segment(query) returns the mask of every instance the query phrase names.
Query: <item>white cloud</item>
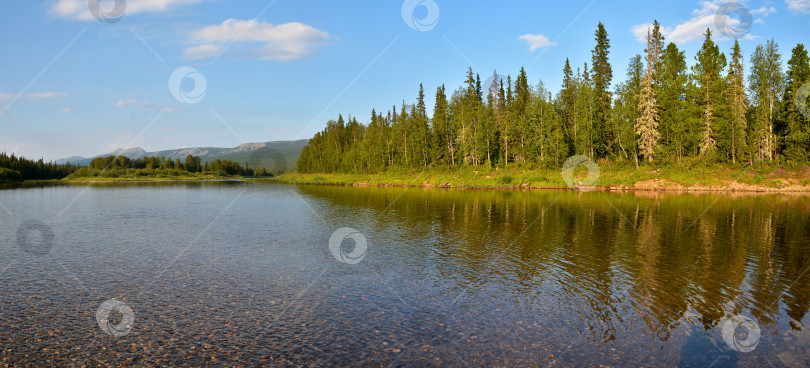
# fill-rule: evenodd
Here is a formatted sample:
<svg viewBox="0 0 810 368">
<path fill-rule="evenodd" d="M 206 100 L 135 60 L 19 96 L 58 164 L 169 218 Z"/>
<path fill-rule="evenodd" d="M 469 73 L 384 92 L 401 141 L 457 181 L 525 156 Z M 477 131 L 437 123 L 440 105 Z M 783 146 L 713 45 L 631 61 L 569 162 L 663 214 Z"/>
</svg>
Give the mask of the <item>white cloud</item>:
<svg viewBox="0 0 810 368">
<path fill-rule="evenodd" d="M 253 48 L 245 50 L 244 57 L 255 59 L 288 61 L 307 57 L 329 42 L 332 36 L 311 26 L 296 22 L 277 25 L 251 20 L 244 21 L 235 19 L 229 19 L 220 24 L 205 27 L 192 33 L 191 43 L 198 45 L 184 49 L 185 57 L 192 59 L 202 59 L 215 57 L 222 52 L 227 45 L 245 45 L 254 44 Z M 256 48 L 255 44 L 264 44 Z"/>
<path fill-rule="evenodd" d="M 126 100 L 119 100 L 115 105 L 116 108 L 134 104 L 138 103 L 136 99 L 128 99 Z"/>
<path fill-rule="evenodd" d="M 153 103 L 149 102 L 139 102 L 135 99 L 127 99 L 125 100 L 119 100 L 115 105 L 116 108 L 125 107 L 123 106 L 133 105 L 139 108 L 147 108 L 145 109 L 157 108 L 161 110 L 166 113 L 171 113 L 187 111 L 181 106 L 157 105 Z"/>
<path fill-rule="evenodd" d="M 705 29 L 710 28 L 713 34 L 716 38 L 720 38 L 724 37 L 715 24 L 715 17 L 717 10 L 726 2 L 723 0 L 712 0 L 710 1 L 701 1 L 697 4 L 701 7 L 692 11 L 692 17 L 687 20 L 673 26 L 667 27 L 662 26 L 662 32 L 668 41 L 678 44 L 683 44 L 704 38 Z M 749 10 L 754 18 L 753 24 L 759 24 L 763 22 L 762 18 L 777 12 L 773 7 L 763 7 L 755 10 Z M 648 28 L 653 26 L 649 23 L 632 26 L 630 30 L 639 42 L 645 43 Z M 740 20 L 735 17 L 731 16 L 727 18 L 727 26 L 736 26 L 740 24 Z M 758 37 L 749 33 L 744 36 L 745 39 L 754 39 Z M 788 1 L 810 1 L 810 0 L 785 0 Z M 745 1 L 739 1 L 744 4 Z"/>
<path fill-rule="evenodd" d="M 548 37 L 542 34 L 525 34 L 517 38 L 524 40 L 529 44 L 529 49 L 531 53 L 539 48 L 540 48 L 558 45 L 554 42 L 551 42 Z"/>
<path fill-rule="evenodd" d="M 752 15 L 757 15 L 766 16 L 777 13 L 777 12 L 776 8 L 772 7 L 762 7 L 762 8 L 751 10 Z"/>
<path fill-rule="evenodd" d="M 53 98 L 64 97 L 68 94 L 61 92 L 37 92 L 35 93 L 27 93 L 23 94 L 11 93 L 0 93 L 0 101 L 4 102 L 12 100 L 19 97 L 24 97 L 30 99 L 48 99 Z"/>
<path fill-rule="evenodd" d="M 73 110 L 72 109 L 68 107 L 63 109 L 62 108 L 61 112 L 65 113 L 69 113 Z"/>
<path fill-rule="evenodd" d="M 187 48 L 184 51 L 184 56 L 189 59 L 206 59 L 215 57 L 220 54 L 224 46 L 220 45 L 206 44 L 196 46 Z"/>
<path fill-rule="evenodd" d="M 810 14 L 810 0 L 784 0 L 789 10 L 797 13 L 801 13 Z"/>
<path fill-rule="evenodd" d="M 170 113 L 181 112 L 185 111 L 185 108 L 182 106 L 165 106 L 167 107 L 163 107 L 162 111 L 165 113 Z"/>
<path fill-rule="evenodd" d="M 206 0 L 130 0 L 126 2 L 126 14 L 133 14 L 145 12 L 161 12 L 182 6 L 189 5 L 201 2 Z M 87 0 L 58 0 L 51 5 L 50 13 L 58 17 L 83 20 L 95 20 L 89 9 Z M 113 5 L 112 1 L 102 1 L 101 6 L 103 10 L 112 9 Z"/>
<path fill-rule="evenodd" d="M 62 92 L 41 92 L 37 93 L 30 93 L 24 96 L 26 97 L 34 99 L 47 99 L 67 96 L 67 94 Z"/>
</svg>

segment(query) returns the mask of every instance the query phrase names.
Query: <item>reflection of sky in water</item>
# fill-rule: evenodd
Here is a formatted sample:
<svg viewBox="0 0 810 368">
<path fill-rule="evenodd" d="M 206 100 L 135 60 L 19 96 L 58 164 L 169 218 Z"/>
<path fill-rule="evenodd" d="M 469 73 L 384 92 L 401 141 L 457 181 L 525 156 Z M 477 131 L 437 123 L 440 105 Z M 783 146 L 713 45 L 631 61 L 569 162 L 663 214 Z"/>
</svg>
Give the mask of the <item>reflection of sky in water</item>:
<svg viewBox="0 0 810 368">
<path fill-rule="evenodd" d="M 12 214 L 3 211 L 0 286 L 0 343 L 5 361 L 32 364 L 127 364 L 406 365 L 571 365 L 717 366 L 808 365 L 810 338 L 805 326 L 810 299 L 810 274 L 797 279 L 810 265 L 810 210 L 807 197 L 577 193 L 561 191 L 513 192 L 268 185 L 221 182 L 217 183 L 98 185 L 90 188 L 61 216 L 57 216 L 85 187 L 51 186 L 0 191 L 0 201 Z M 137 314 L 131 333 L 115 339 L 97 328 L 95 312 L 105 300 L 124 300 Z M 752 317 L 763 331 L 753 353 L 734 352 L 723 340 L 722 327 L 728 317 L 738 314 Z M 359 230 L 368 241 L 366 257 L 357 265 L 339 263 L 327 247 L 331 234 L 342 226 Z M 55 233 L 53 250 L 39 258 L 16 247 L 14 231 L 26 219 L 40 219 Z"/>
</svg>

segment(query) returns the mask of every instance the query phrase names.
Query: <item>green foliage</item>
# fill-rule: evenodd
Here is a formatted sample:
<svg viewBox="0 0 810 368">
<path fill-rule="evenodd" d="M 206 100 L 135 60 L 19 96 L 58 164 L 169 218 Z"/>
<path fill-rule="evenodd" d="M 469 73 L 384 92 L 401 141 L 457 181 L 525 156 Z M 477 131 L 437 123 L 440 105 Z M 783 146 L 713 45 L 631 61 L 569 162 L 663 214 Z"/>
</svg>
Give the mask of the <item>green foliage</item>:
<svg viewBox="0 0 810 368">
<path fill-rule="evenodd" d="M 15 183 L 23 181 L 23 178 L 20 172 L 2 167 L 0 167 L 0 183 Z"/>
<path fill-rule="evenodd" d="M 807 52 L 801 44 L 794 49 L 787 76 L 781 72 L 778 46 L 773 40 L 758 46 L 753 56 L 747 95 L 745 83 L 744 54 L 737 42 L 731 50 L 729 64 L 707 28 L 702 47 L 694 57 L 696 64 L 689 70 L 685 53 L 673 43 L 666 44 L 660 25 L 656 20 L 651 28 L 644 62 L 638 54 L 629 61 L 626 80 L 610 91 L 614 72 L 609 60 L 610 42 L 605 26 L 600 23 L 594 34 L 595 46 L 591 53 L 591 64 L 574 69 L 567 58 L 563 68 L 563 84 L 555 97 L 540 80 L 535 86 L 530 82 L 525 69 L 521 68 L 514 79 L 508 75 L 503 79 L 494 71 L 492 82 L 482 84 L 481 77 L 468 68 L 462 85 L 449 95 L 444 85 L 437 88 L 432 116 L 426 111 L 424 89 L 420 84 L 414 105 L 403 102 L 398 112 L 396 105 L 385 114 L 373 110 L 367 126 L 350 117 L 329 121 L 323 131 L 316 133 L 301 153 L 296 167 L 299 173 L 366 174 L 393 172 L 411 175 L 440 168 L 533 169 L 557 168 L 571 155 L 580 154 L 618 164 L 635 166 L 665 164 L 681 166 L 697 157 L 703 163 L 746 163 L 750 166 L 767 161 L 794 163 L 807 162 L 810 149 L 810 124 L 793 103 L 798 88 L 810 81 Z M 789 161 L 778 160 L 782 153 Z"/>
<path fill-rule="evenodd" d="M 183 164 L 178 160 L 173 162 L 171 158 L 157 157 L 148 157 L 132 159 L 120 155 L 94 158 L 87 167 L 80 168 L 66 178 L 70 180 L 93 178 L 110 178 L 127 179 L 150 178 L 168 178 L 172 179 L 238 177 L 255 175 L 253 170 L 245 168 L 234 161 L 218 159 L 202 164 L 199 156 L 188 155 Z"/>
<path fill-rule="evenodd" d="M 4 152 L 0 154 L 0 169 L 9 169 L 0 178 L 1 181 L 12 182 L 26 180 L 49 180 L 60 179 L 65 177 L 76 170 L 77 166 L 70 164 L 57 164 L 50 162 L 44 162 L 43 158 L 36 161 L 20 157 L 16 157 L 14 154 L 8 155 Z"/>
<path fill-rule="evenodd" d="M 757 160 L 764 161 L 773 161 L 777 147 L 774 132 L 775 111 L 777 100 L 783 94 L 785 78 L 781 69 L 781 55 L 775 41 L 770 40 L 757 46 L 751 58 L 751 72 L 749 76 L 749 88 L 751 92 L 752 108 L 753 117 L 749 135 L 751 148 Z"/>
<path fill-rule="evenodd" d="M 700 155 L 708 155 L 716 149 L 717 143 L 715 128 L 720 118 L 720 112 L 724 104 L 723 93 L 726 89 L 725 80 L 722 76 L 722 72 L 727 63 L 725 55 L 719 51 L 719 47 L 711 39 L 712 34 L 711 29 L 706 29 L 705 38 L 702 48 L 698 52 L 695 58 L 697 62 L 692 68 L 692 78 L 700 89 L 696 99 L 697 104 L 701 109 L 701 121 L 699 147 Z"/>
<path fill-rule="evenodd" d="M 810 154 L 810 116 L 803 115 L 796 104 L 796 96 L 802 86 L 810 82 L 810 60 L 808 53 L 803 44 L 799 44 L 792 51 L 792 55 L 787 64 L 788 68 L 785 83 L 786 88 L 779 106 L 779 111 L 775 127 L 780 137 L 783 137 L 782 144 L 786 158 L 792 161 L 799 162 L 806 161 Z M 805 107 L 810 108 L 810 101 L 803 101 Z"/>
<path fill-rule="evenodd" d="M 593 73 L 592 74 L 595 106 L 594 108 L 593 137 L 591 141 L 594 147 L 596 157 L 606 157 L 608 154 L 608 143 L 612 141 L 612 133 L 608 128 L 608 118 L 610 114 L 612 95 L 609 89 L 613 77 L 612 68 L 608 59 L 610 44 L 607 32 L 603 24 L 600 22 L 595 33 L 596 46 L 592 52 Z"/>
</svg>

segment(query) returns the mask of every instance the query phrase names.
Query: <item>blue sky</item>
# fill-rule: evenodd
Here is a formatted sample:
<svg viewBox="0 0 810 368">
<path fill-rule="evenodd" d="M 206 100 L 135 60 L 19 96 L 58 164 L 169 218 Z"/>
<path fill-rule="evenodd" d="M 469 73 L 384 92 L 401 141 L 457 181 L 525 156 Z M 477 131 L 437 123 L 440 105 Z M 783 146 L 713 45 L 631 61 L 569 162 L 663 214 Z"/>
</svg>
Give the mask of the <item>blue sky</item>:
<svg viewBox="0 0 810 368">
<path fill-rule="evenodd" d="M 461 85 L 469 65 L 486 80 L 496 68 L 500 74 L 516 74 L 523 65 L 533 85 L 541 80 L 555 93 L 559 88 L 564 60 L 569 57 L 575 67 L 590 61 L 594 30 L 600 21 L 606 25 L 612 43 L 611 60 L 614 70 L 614 84 L 623 81 L 628 58 L 644 49 L 638 38 L 655 18 L 664 26 L 668 40 L 678 43 L 692 63 L 706 27 L 717 29 L 715 14 L 723 1 L 564 1 L 446 1 L 440 0 L 332 1 L 298 0 L 250 1 L 200 0 L 126 0 L 126 11 L 118 22 L 108 23 L 94 18 L 87 0 L 5 0 L 0 3 L 0 44 L 3 50 L 0 59 L 0 151 L 49 160 L 75 155 L 89 156 L 138 145 L 149 151 L 192 146 L 234 146 L 246 142 L 309 138 L 339 113 L 354 115 L 365 123 L 373 107 L 379 111 L 414 100 L 420 83 L 424 84 L 431 110 L 436 87 L 445 83 L 450 92 Z M 796 43 L 807 43 L 810 26 L 810 0 L 738 1 L 754 20 L 741 42 L 747 58 L 757 43 L 773 37 L 780 45 L 785 61 Z M 179 99 L 170 90 L 170 75 L 181 67 L 192 67 L 198 74 L 179 73 L 180 85 L 173 88 Z M 185 76 L 205 78 L 204 95 L 194 95 L 194 82 Z M 102 0 L 101 13 L 116 16 L 112 0 Z M 718 43 L 726 53 L 734 40 L 718 33 Z M 733 26 L 739 22 L 734 15 L 728 21 Z"/>
</svg>

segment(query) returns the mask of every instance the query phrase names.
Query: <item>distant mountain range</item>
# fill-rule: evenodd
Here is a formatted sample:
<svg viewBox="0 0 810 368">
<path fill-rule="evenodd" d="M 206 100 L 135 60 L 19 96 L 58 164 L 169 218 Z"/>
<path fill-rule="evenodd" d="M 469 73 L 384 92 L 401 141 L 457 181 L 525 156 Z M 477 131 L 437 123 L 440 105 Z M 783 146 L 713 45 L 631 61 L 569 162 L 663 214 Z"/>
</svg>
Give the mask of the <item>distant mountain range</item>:
<svg viewBox="0 0 810 368">
<path fill-rule="evenodd" d="M 307 145 L 308 139 L 292 141 L 277 141 L 258 143 L 246 143 L 233 148 L 205 147 L 185 148 L 152 152 L 148 152 L 139 147 L 124 149 L 118 149 L 112 152 L 88 158 L 76 156 L 55 160 L 55 164 L 63 164 L 69 162 L 76 165 L 85 166 L 89 164 L 93 158 L 121 155 L 133 159 L 151 156 L 184 160 L 187 155 L 199 156 L 204 163 L 218 159 L 225 160 L 231 160 L 243 164 L 250 161 L 272 160 L 276 165 L 287 166 L 283 168 L 294 168 L 303 147 Z M 281 165 L 278 161 L 282 161 Z"/>
</svg>

